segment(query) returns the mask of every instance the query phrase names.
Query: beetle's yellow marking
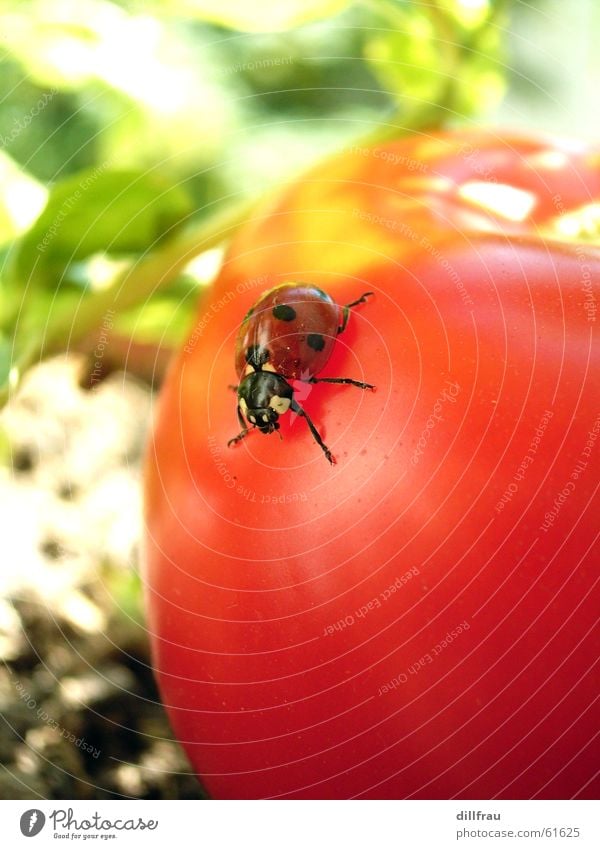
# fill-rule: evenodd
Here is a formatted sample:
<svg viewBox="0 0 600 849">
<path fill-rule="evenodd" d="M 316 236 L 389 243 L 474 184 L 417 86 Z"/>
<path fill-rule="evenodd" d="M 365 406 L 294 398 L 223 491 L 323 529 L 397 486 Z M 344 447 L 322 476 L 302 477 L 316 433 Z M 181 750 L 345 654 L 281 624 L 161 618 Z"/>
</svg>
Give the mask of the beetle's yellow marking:
<svg viewBox="0 0 600 849">
<path fill-rule="evenodd" d="M 239 405 L 240 409 L 243 414 L 243 415 L 247 417 L 248 409 L 247 404 L 244 398 L 242 397 L 243 398 L 239 398 Z"/>
<path fill-rule="evenodd" d="M 287 412 L 291 404 L 291 400 L 290 399 L 274 395 L 269 402 L 269 406 L 273 409 L 279 414 L 283 414 Z"/>
</svg>

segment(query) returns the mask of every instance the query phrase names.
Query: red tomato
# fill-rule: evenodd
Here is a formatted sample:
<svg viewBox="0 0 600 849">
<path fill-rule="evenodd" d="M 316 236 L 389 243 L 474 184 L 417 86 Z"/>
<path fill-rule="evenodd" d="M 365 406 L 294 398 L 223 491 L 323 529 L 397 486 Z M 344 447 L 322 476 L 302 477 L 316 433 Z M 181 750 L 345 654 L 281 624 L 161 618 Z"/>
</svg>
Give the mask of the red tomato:
<svg viewBox="0 0 600 849">
<path fill-rule="evenodd" d="M 146 482 L 146 588 L 156 673 L 173 728 L 210 793 L 217 798 L 584 798 L 598 795 L 598 677 L 597 500 L 600 413 L 594 333 L 598 303 L 592 287 L 599 273 L 600 154 L 577 145 L 476 133 L 454 133 L 347 151 L 312 171 L 254 216 L 235 238 L 216 286 L 201 303 L 198 322 L 166 381 L 148 460 Z M 368 290 L 376 295 L 353 313 L 321 375 L 349 376 L 377 384 L 376 395 L 345 386 L 307 386 L 301 401 L 339 461 L 331 468 L 301 419 L 281 416 L 282 437 L 254 432 L 232 449 L 226 443 L 236 432 L 234 347 L 239 324 L 263 291 L 289 280 L 320 286 L 340 305 Z"/>
</svg>

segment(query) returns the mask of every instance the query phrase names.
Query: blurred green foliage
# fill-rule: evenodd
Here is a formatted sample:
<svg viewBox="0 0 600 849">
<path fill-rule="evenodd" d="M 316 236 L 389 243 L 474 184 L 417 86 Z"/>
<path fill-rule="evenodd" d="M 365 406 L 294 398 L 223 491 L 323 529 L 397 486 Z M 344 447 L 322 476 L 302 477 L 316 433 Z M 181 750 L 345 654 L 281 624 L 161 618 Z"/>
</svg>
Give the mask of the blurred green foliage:
<svg viewBox="0 0 600 849">
<path fill-rule="evenodd" d="M 93 287 L 94 281 L 78 275 L 78 262 L 100 252 L 118 256 L 143 252 L 171 235 L 178 225 L 194 212 L 192 198 L 182 185 L 169 182 L 164 176 L 151 171 L 111 170 L 105 164 L 92 169 L 87 169 L 57 183 L 51 188 L 44 211 L 22 238 L 14 253 L 14 274 L 18 279 L 52 286 L 57 283 L 80 282 Z"/>
<path fill-rule="evenodd" d="M 163 327 L 177 328 L 170 337 L 181 338 L 193 312 L 196 290 L 208 278 L 183 272 L 176 253 L 190 252 L 190 237 L 196 253 L 219 242 L 240 218 L 239 209 L 329 152 L 355 139 L 450 124 L 492 109 L 503 93 L 501 22 L 505 4 L 500 0 L 441 0 L 424 3 L 405 0 L 218 0 L 135 0 L 119 3 L 108 0 L 0 0 L 0 384 L 15 383 L 28 364 L 48 351 L 78 342 L 100 321 L 114 290 L 119 330 L 161 341 Z M 126 305 L 119 302 L 126 280 Z M 164 257 L 173 260 L 170 272 Z"/>
</svg>

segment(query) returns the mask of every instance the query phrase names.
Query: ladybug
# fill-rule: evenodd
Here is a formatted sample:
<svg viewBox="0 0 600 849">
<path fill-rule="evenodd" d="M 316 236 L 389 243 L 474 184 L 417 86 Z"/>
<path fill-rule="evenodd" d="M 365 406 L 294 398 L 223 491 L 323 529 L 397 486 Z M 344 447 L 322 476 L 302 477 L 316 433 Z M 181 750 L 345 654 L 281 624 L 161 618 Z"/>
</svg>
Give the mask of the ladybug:
<svg viewBox="0 0 600 849">
<path fill-rule="evenodd" d="M 328 294 L 313 285 L 299 283 L 284 283 L 265 292 L 245 316 L 237 336 L 235 362 L 237 372 L 240 376 L 240 385 L 232 387 L 237 393 L 237 414 L 242 431 L 228 442 L 228 446 L 238 443 L 255 427 L 267 435 L 279 430 L 278 417 L 290 410 L 305 419 L 313 437 L 331 464 L 336 462 L 312 421 L 294 397 L 293 381 L 297 380 L 312 384 L 320 383 L 347 384 L 363 389 L 376 390 L 373 385 L 349 378 L 316 378 L 330 357 L 337 337 L 346 328 L 351 308 L 366 302 L 373 293 L 368 291 L 354 301 L 343 306 L 337 305 Z"/>
</svg>

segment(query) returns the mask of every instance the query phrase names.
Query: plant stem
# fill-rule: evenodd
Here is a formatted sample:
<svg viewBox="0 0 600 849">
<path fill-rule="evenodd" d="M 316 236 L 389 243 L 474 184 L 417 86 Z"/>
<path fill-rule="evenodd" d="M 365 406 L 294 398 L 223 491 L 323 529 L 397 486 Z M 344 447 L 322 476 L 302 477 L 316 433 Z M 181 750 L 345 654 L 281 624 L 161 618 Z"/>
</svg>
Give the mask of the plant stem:
<svg viewBox="0 0 600 849">
<path fill-rule="evenodd" d="M 401 136 L 407 133 L 422 130 L 434 131 L 441 128 L 452 111 L 460 81 L 458 72 L 466 57 L 475 50 L 479 39 L 506 11 L 513 0 L 496 0 L 491 6 L 487 16 L 476 29 L 470 32 L 461 41 L 457 28 L 447 10 L 440 6 L 437 0 L 431 0 L 422 6 L 433 22 L 443 57 L 443 77 L 434 100 L 408 112 L 405 107 L 398 108 L 386 119 L 384 127 L 378 127 L 355 141 L 362 146 L 367 146 L 385 142 Z M 405 20 L 399 7 L 395 0 L 364 0 L 367 8 L 385 17 L 391 25 L 405 26 Z"/>
</svg>

